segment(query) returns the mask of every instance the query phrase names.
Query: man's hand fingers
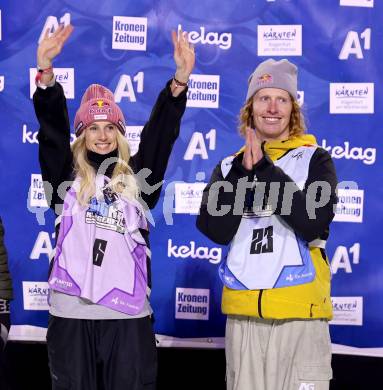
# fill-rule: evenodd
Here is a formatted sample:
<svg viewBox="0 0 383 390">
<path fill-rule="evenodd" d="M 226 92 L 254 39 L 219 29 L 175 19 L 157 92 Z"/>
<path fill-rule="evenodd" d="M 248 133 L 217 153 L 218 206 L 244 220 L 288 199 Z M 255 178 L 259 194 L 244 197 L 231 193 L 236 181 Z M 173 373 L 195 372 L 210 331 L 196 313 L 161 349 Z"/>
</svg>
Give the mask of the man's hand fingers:
<svg viewBox="0 0 383 390">
<path fill-rule="evenodd" d="M 246 141 L 242 164 L 246 169 L 250 170 L 252 169 L 252 165 L 251 146 L 251 133 L 249 132 L 249 128 L 247 128 L 246 131 Z"/>
</svg>

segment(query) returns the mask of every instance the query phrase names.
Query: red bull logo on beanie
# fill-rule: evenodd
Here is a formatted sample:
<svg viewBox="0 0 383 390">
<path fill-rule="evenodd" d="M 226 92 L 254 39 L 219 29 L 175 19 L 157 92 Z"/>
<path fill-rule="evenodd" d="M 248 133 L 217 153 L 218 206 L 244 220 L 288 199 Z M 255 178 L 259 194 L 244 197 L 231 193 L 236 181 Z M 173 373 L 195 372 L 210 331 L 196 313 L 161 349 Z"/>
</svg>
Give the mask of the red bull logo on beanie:
<svg viewBox="0 0 383 390">
<path fill-rule="evenodd" d="M 269 74 L 263 74 L 257 78 L 257 84 L 259 85 L 263 85 L 268 83 L 272 83 L 273 81 L 273 79 L 271 75 Z"/>
</svg>

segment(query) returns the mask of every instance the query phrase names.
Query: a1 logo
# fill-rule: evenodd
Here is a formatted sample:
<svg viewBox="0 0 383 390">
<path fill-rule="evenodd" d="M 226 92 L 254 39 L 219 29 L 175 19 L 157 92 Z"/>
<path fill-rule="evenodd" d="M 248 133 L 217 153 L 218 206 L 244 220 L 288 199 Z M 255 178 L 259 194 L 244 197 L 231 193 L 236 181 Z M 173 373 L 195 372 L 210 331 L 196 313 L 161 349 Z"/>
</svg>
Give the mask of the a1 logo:
<svg viewBox="0 0 383 390">
<path fill-rule="evenodd" d="M 193 160 L 194 157 L 199 155 L 203 159 L 208 159 L 208 150 L 216 150 L 216 129 L 211 129 L 205 136 L 206 140 L 209 141 L 207 148 L 205 141 L 204 136 L 201 132 L 194 132 L 189 143 L 186 151 L 184 155 L 184 160 Z"/>
<path fill-rule="evenodd" d="M 58 21 L 56 17 L 52 16 L 48 16 L 45 23 L 39 38 L 38 43 L 40 43 L 44 37 L 46 31 L 49 29 L 49 35 L 56 31 L 59 26 L 59 25 L 63 25 L 66 26 L 70 24 L 70 15 L 69 13 L 65 13 L 60 19 L 60 24 Z"/>
<path fill-rule="evenodd" d="M 347 35 L 344 43 L 340 52 L 339 57 L 340 60 L 347 60 L 350 55 L 355 55 L 357 59 L 364 59 L 363 50 L 369 50 L 370 50 L 371 46 L 371 28 L 367 28 L 360 34 L 360 38 L 357 31 L 349 31 Z M 362 46 L 361 41 L 363 41 L 363 48 L 362 50 Z"/>
</svg>

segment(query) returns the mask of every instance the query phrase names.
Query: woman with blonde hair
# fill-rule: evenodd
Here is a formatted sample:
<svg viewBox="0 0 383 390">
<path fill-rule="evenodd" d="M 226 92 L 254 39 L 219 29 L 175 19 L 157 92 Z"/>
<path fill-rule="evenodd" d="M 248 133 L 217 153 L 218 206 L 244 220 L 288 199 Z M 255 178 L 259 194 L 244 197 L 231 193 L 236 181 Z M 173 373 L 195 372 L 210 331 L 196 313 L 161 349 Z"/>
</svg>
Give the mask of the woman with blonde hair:
<svg viewBox="0 0 383 390">
<path fill-rule="evenodd" d="M 99 84 L 91 84 L 84 93 L 74 121 L 76 140 L 70 148 L 70 129 L 65 97 L 61 85 L 55 81 L 51 62 L 59 53 L 74 28 L 70 25 L 59 29 L 49 37 L 47 31 L 37 50 L 38 72 L 36 78 L 37 89 L 34 95 L 34 105 L 39 124 L 39 159 L 45 187 L 51 190 L 51 205 L 58 217 L 56 221 L 56 246 L 49 277 L 50 295 L 50 314 L 47 336 L 48 353 L 53 389 L 94 390 L 155 389 L 157 363 L 155 342 L 151 319 L 152 310 L 149 301 L 150 287 L 150 252 L 148 238 L 148 225 L 144 208 L 153 208 L 158 200 L 168 160 L 179 131 L 180 121 L 185 109 L 187 82 L 195 61 L 194 50 L 188 43 L 186 34 L 172 32 L 176 73 L 161 92 L 142 133 L 138 153 L 132 157 L 125 135 L 125 119 L 110 90 Z M 146 172 L 138 179 L 141 170 L 146 168 Z"/>
</svg>

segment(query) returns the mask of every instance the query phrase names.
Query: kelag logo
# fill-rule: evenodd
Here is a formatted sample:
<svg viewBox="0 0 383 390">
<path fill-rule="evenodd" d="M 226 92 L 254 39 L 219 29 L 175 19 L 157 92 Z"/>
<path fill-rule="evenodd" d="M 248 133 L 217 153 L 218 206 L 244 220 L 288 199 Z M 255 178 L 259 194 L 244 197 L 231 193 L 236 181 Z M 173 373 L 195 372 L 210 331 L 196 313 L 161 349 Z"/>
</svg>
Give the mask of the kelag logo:
<svg viewBox="0 0 383 390">
<path fill-rule="evenodd" d="M 373 8 L 374 6 L 374 0 L 340 0 L 340 6 L 345 6 L 364 7 L 368 7 Z"/>
<path fill-rule="evenodd" d="M 373 165 L 376 160 L 376 148 L 365 148 L 354 146 L 350 146 L 350 143 L 346 140 L 342 146 L 339 145 L 335 146 L 327 145 L 327 140 L 323 138 L 321 146 L 330 153 L 331 157 L 337 159 L 347 159 L 358 160 L 362 161 L 365 165 Z"/>
<path fill-rule="evenodd" d="M 28 130 L 28 128 L 26 124 L 23 124 L 22 129 L 22 143 L 25 144 L 38 144 L 38 138 L 37 140 L 38 131 L 34 131 Z M 75 134 L 71 133 L 70 136 L 70 142 L 72 143 L 74 142 L 76 138 Z"/>
<path fill-rule="evenodd" d="M 146 51 L 147 33 L 147 18 L 141 17 L 136 17 L 114 16 L 113 21 L 112 48 L 122 50 L 133 50 Z"/>
<path fill-rule="evenodd" d="M 330 83 L 330 114 L 374 114 L 374 83 Z"/>
<path fill-rule="evenodd" d="M 205 27 L 201 26 L 199 31 L 188 31 L 188 39 L 190 43 L 195 44 L 201 43 L 202 44 L 215 45 L 222 49 L 226 50 L 230 48 L 232 44 L 232 34 L 225 32 L 221 33 L 215 32 L 206 32 Z M 180 30 L 182 27 L 180 24 L 178 27 Z"/>
<path fill-rule="evenodd" d="M 172 239 L 168 239 L 168 248 L 167 255 L 168 257 L 179 258 L 188 259 L 186 258 L 207 260 L 213 264 L 217 264 L 221 262 L 222 256 L 222 249 L 220 248 L 197 247 L 195 241 L 190 241 L 189 245 L 173 245 Z"/>
<path fill-rule="evenodd" d="M 198 320 L 209 320 L 209 307 L 210 289 L 202 289 L 186 288 L 176 287 L 175 312 L 175 319 Z"/>
<path fill-rule="evenodd" d="M 74 84 L 74 68 L 54 68 L 55 73 L 56 81 L 62 85 L 66 99 L 75 99 L 74 89 L 75 91 Z M 30 68 L 29 72 L 30 78 L 30 98 L 32 98 L 36 88 L 35 82 L 36 70 L 35 68 Z"/>
<path fill-rule="evenodd" d="M 187 94 L 187 107 L 194 107 L 219 108 L 220 75 L 205 75 L 191 74 L 189 79 L 188 86 L 189 88 Z"/>
<path fill-rule="evenodd" d="M 257 31 L 258 33 L 258 56 L 302 56 L 302 25 L 258 25 Z"/>
</svg>

